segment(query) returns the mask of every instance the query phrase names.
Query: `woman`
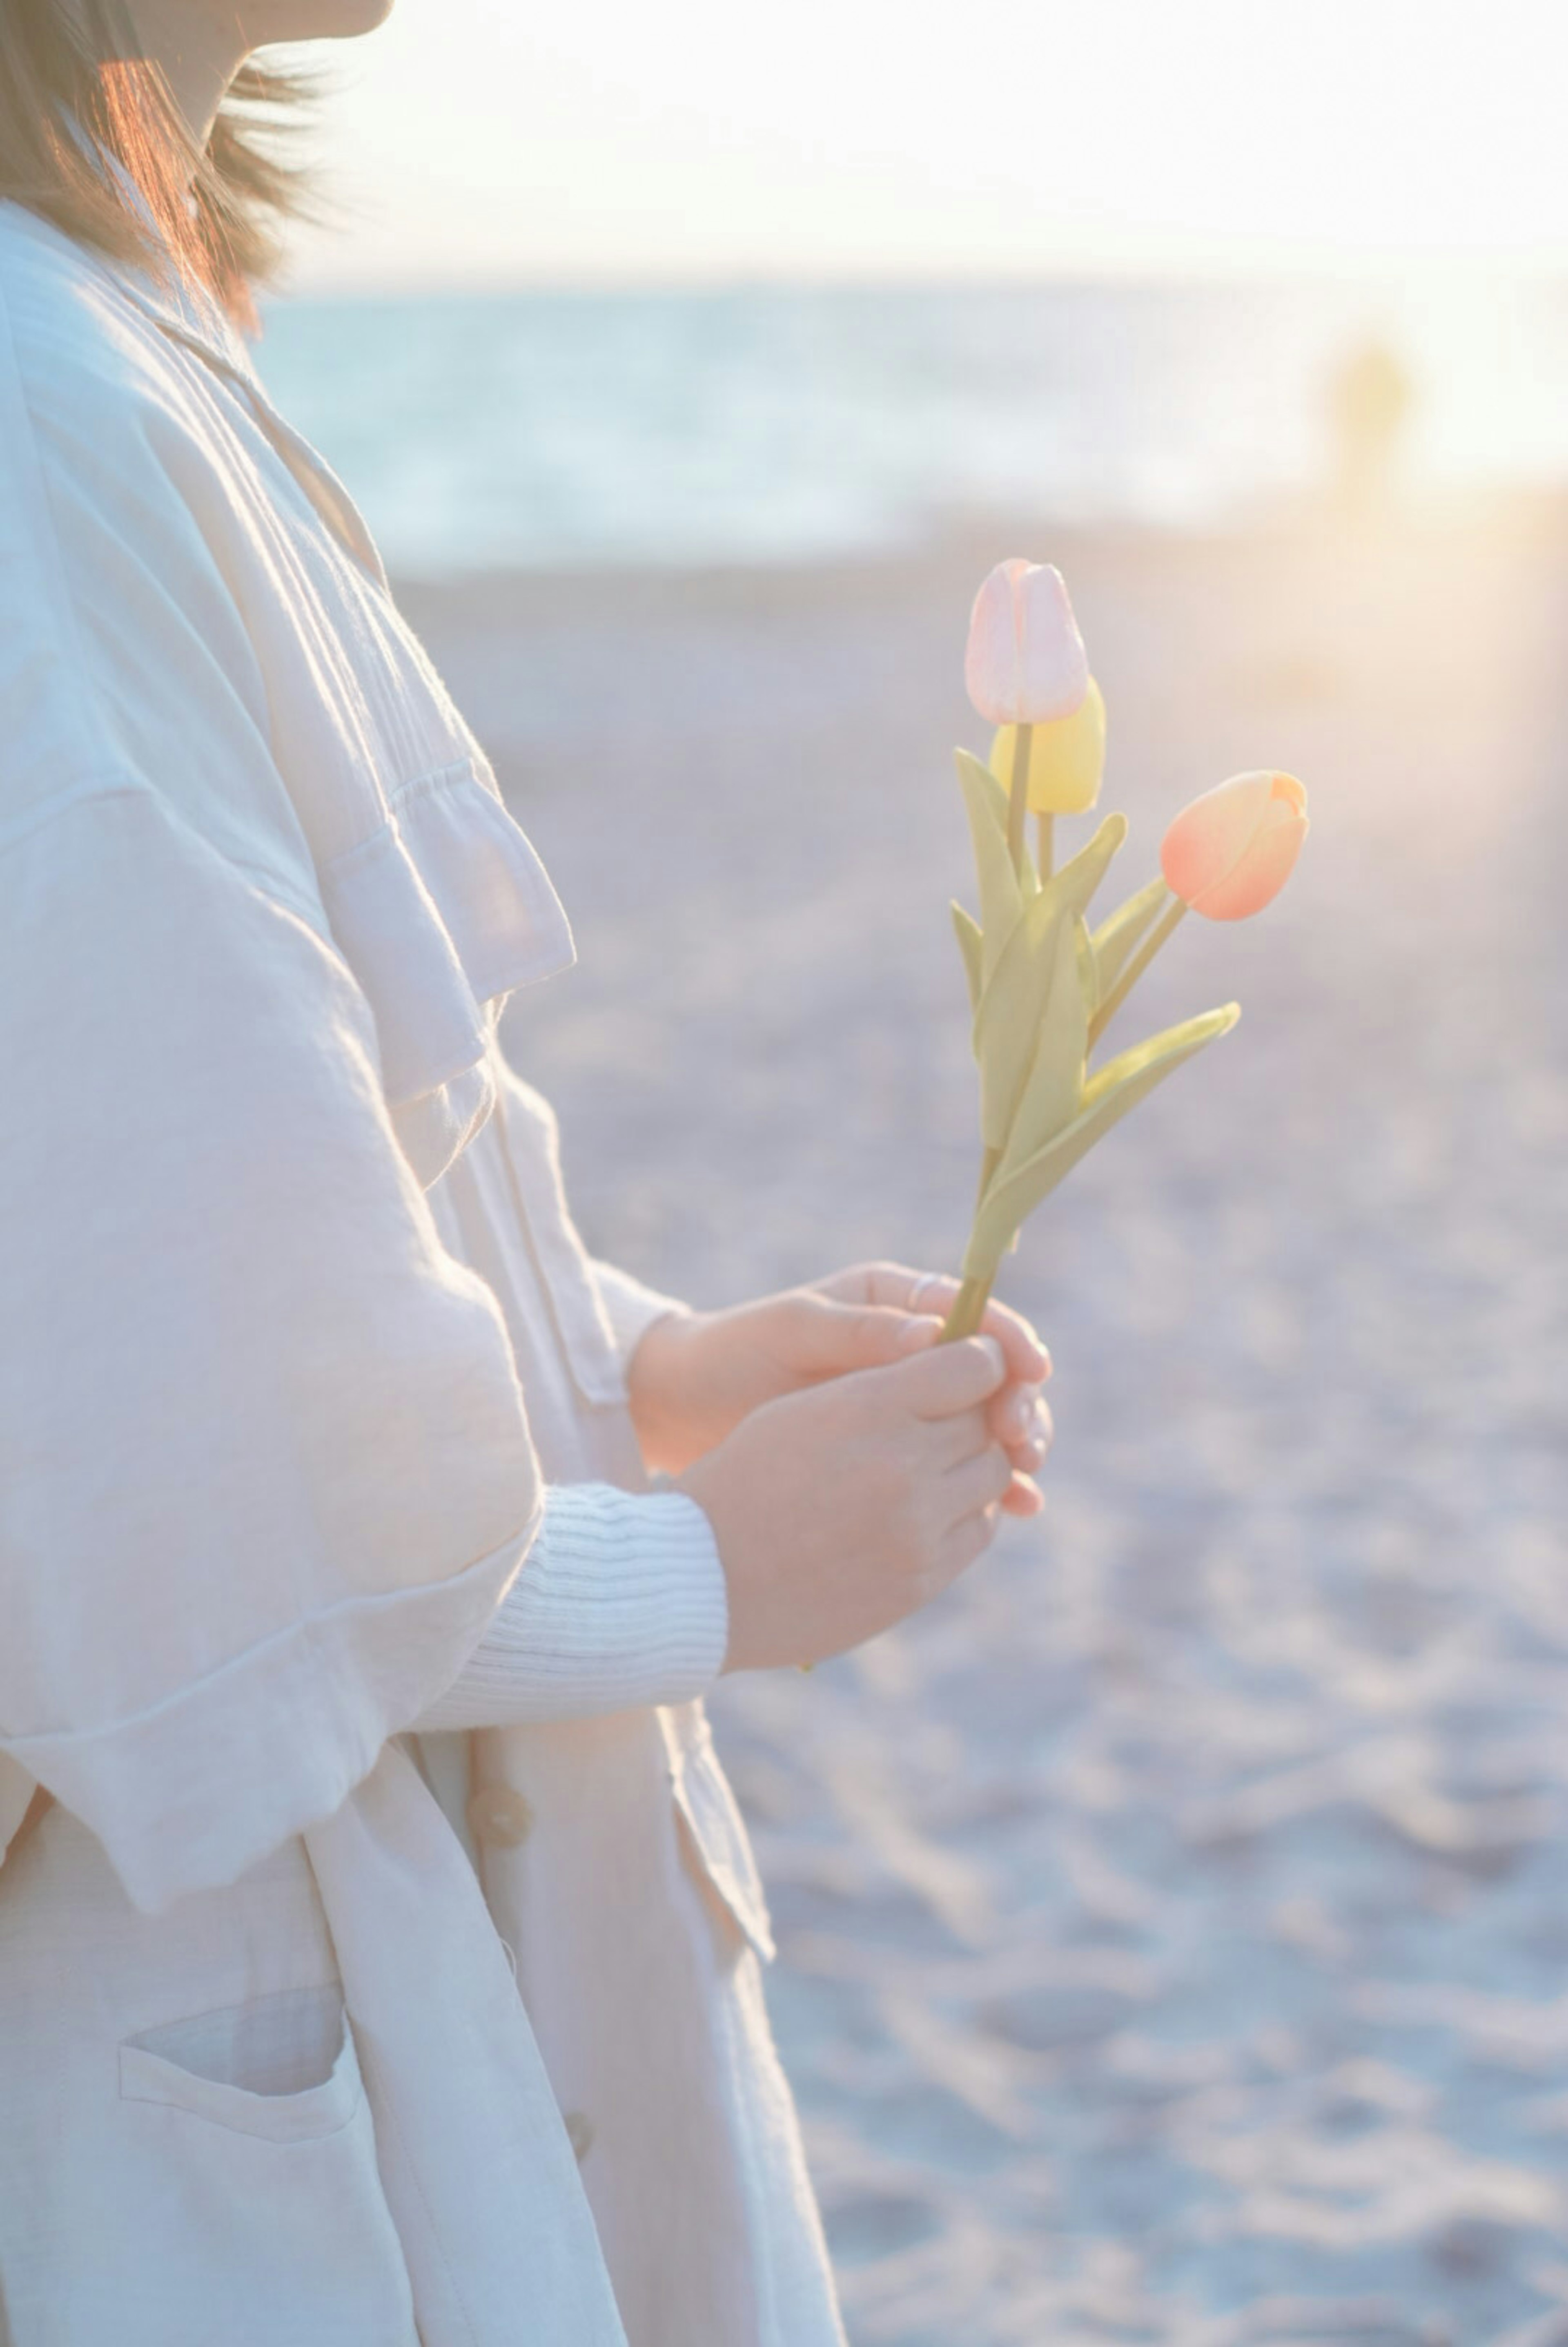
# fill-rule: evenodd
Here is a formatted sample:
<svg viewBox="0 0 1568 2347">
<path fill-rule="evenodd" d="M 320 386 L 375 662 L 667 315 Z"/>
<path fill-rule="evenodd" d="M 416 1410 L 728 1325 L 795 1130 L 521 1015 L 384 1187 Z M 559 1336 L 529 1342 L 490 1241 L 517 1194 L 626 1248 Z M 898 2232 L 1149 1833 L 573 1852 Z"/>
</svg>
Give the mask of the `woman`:
<svg viewBox="0 0 1568 2347">
<path fill-rule="evenodd" d="M 745 1838 L 706 1732 L 700 1696 L 722 1669 L 812 1661 L 874 1634 L 944 1585 L 990 1542 L 999 1511 L 1037 1508 L 1045 1356 L 1010 1315 L 969 1344 L 933 1344 L 946 1283 L 880 1266 L 718 1315 L 691 1312 L 585 1255 L 562 1200 L 549 1109 L 501 1059 L 494 1030 L 504 997 L 571 959 L 565 915 L 472 738 L 393 606 L 366 529 L 331 474 L 271 408 L 237 331 L 292 182 L 251 149 L 239 106 L 284 94 L 245 61 L 258 44 L 368 30 L 382 0 L 0 0 L 0 1011 L 8 1101 L 0 1142 L 0 2325 L 13 2347 L 812 2347 L 841 2338 L 816 2215 L 761 2000 L 769 1926 Z"/>
</svg>

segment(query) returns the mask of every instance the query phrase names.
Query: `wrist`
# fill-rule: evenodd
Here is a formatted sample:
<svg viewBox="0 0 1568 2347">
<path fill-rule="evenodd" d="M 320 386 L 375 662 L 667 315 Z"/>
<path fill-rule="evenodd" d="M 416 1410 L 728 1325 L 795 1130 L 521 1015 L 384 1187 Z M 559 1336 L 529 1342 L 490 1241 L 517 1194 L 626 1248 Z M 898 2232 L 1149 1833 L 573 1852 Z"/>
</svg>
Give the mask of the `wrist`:
<svg viewBox="0 0 1568 2347">
<path fill-rule="evenodd" d="M 650 1471 L 677 1475 L 698 1454 L 687 1436 L 691 1348 L 708 1316 L 681 1306 L 657 1317 L 649 1325 L 633 1350 L 626 1368 L 628 1405 L 644 1460 Z"/>
<path fill-rule="evenodd" d="M 725 1479 L 720 1463 L 705 1452 L 678 1473 L 660 1477 L 661 1487 L 678 1493 L 702 1514 L 726 1587 L 726 1648 L 720 1669 L 725 1673 L 745 1665 L 735 1602 L 735 1585 L 731 1577 L 731 1531 L 726 1501 Z"/>
</svg>

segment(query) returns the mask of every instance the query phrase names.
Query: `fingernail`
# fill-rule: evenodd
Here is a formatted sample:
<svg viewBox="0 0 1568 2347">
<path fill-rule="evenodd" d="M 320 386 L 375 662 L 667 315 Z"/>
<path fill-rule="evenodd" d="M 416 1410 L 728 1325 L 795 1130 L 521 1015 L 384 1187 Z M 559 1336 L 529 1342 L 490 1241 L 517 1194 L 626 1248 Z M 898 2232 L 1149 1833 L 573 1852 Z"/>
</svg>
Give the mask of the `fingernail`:
<svg viewBox="0 0 1568 2347">
<path fill-rule="evenodd" d="M 984 1349 L 988 1356 L 993 1369 L 998 1376 L 1005 1372 L 1005 1360 L 1000 1342 L 993 1337 L 983 1335 L 975 1337 L 972 1341 Z"/>
</svg>

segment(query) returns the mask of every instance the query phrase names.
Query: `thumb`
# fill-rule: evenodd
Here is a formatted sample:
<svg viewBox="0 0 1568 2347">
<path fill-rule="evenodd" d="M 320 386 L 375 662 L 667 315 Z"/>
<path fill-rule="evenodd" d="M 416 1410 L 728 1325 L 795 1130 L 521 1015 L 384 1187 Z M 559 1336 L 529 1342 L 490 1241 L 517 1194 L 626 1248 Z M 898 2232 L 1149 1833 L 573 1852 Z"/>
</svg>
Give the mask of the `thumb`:
<svg viewBox="0 0 1568 2347">
<path fill-rule="evenodd" d="M 995 1393 L 1005 1381 L 1005 1361 L 999 1340 L 987 1334 L 932 1347 L 901 1367 L 891 1367 L 879 1373 L 890 1398 L 896 1398 L 896 1407 L 924 1419 L 943 1419 L 972 1409 Z"/>
<path fill-rule="evenodd" d="M 928 1348 L 937 1341 L 942 1324 L 940 1318 L 887 1307 L 853 1306 L 814 1296 L 809 1339 L 814 1365 L 824 1376 L 889 1365 Z"/>
</svg>

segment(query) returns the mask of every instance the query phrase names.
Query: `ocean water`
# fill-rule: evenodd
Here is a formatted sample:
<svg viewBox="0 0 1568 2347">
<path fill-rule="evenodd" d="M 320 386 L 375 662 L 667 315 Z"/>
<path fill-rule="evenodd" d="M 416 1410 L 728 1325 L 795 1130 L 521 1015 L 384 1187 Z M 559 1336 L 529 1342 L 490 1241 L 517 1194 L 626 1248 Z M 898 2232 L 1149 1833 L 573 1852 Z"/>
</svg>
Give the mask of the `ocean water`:
<svg viewBox="0 0 1568 2347">
<path fill-rule="evenodd" d="M 1333 475 L 1332 384 L 1350 354 L 1373 341 L 1395 356 L 1412 394 L 1398 465 L 1411 491 L 1568 480 L 1568 282 L 1470 277 L 1417 279 L 1399 285 L 820 287 L 632 292 L 553 291 L 492 296 L 282 300 L 269 306 L 260 364 L 280 403 L 346 477 L 395 571 L 434 579 L 489 569 L 786 562 L 897 551 L 994 512 L 1020 522 L 1124 518 L 1174 526 L 1224 520 L 1266 501 L 1309 495 Z"/>
</svg>

